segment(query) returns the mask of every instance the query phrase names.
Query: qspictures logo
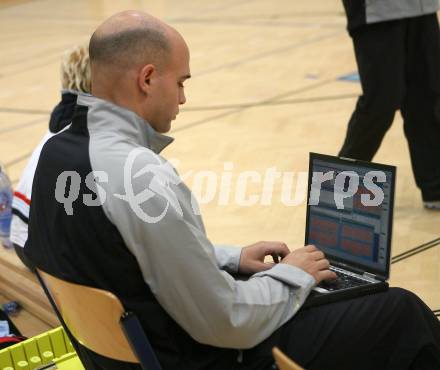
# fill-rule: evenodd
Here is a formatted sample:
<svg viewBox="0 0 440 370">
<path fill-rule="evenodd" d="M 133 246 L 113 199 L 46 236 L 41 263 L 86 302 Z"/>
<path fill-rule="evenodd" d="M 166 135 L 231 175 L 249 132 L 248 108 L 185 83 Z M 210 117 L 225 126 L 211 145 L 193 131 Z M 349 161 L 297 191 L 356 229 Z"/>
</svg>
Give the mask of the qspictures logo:
<svg viewBox="0 0 440 370">
<path fill-rule="evenodd" d="M 179 217 L 183 217 L 182 205 L 176 190 L 186 186 L 183 181 L 192 189 L 190 200 L 192 212 L 196 215 L 200 215 L 199 204 L 208 204 L 214 202 L 222 206 L 233 204 L 242 207 L 248 207 L 256 205 L 270 206 L 280 201 L 286 207 L 299 206 L 305 203 L 307 196 L 308 172 L 279 172 L 275 166 L 262 171 L 249 170 L 243 171 L 234 171 L 234 164 L 230 162 L 223 163 L 223 171 L 216 172 L 211 170 L 188 171 L 179 176 L 176 169 L 180 163 L 179 159 L 168 161 L 144 148 L 136 148 L 129 153 L 116 181 L 123 182 L 124 194 L 115 193 L 110 196 L 127 203 L 133 213 L 145 223 L 156 223 L 162 220 L 171 206 Z M 385 198 L 381 184 L 386 182 L 386 174 L 381 171 L 369 171 L 361 175 L 354 171 L 312 172 L 310 194 L 308 201 L 309 205 L 318 205 L 323 193 L 327 197 L 331 194 L 334 206 L 338 209 L 343 209 L 360 190 L 360 201 L 364 207 L 379 207 Z M 101 206 L 109 199 L 105 184 L 110 181 L 109 174 L 103 171 L 92 171 L 83 179 L 76 171 L 64 171 L 58 176 L 55 191 L 55 199 L 63 205 L 67 215 L 73 215 L 74 211 L 73 202 L 82 201 L 84 205 L 92 207 Z M 79 194 L 82 182 L 90 192 Z M 147 157 L 149 163 L 136 170 L 136 163 L 144 163 Z M 153 212 L 147 212 L 149 202 L 156 205 Z"/>
</svg>

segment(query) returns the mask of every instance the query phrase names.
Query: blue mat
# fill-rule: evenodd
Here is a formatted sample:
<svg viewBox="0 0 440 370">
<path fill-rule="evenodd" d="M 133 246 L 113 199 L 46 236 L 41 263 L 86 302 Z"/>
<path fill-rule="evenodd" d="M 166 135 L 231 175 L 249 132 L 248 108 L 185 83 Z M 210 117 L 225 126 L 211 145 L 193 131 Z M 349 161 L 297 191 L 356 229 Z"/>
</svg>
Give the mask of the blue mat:
<svg viewBox="0 0 440 370">
<path fill-rule="evenodd" d="M 343 75 L 337 78 L 337 80 L 343 81 L 354 82 L 360 82 L 360 78 L 358 73 L 356 72 L 354 72 L 349 74 Z"/>
</svg>

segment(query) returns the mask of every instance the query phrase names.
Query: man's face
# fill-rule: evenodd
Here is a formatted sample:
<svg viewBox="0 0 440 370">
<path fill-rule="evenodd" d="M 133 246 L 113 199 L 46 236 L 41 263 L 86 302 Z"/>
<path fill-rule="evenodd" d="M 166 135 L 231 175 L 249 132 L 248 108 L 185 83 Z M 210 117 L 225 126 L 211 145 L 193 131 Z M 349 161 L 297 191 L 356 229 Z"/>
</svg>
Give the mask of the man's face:
<svg viewBox="0 0 440 370">
<path fill-rule="evenodd" d="M 182 39 L 180 43 L 177 42 L 173 44 L 169 59 L 157 76 L 155 80 L 149 104 L 152 107 L 151 114 L 148 120 L 151 125 L 157 132 L 164 133 L 168 132 L 171 128 L 171 121 L 174 120 L 179 112 L 179 106 L 186 102 L 184 90 L 184 81 L 190 78 L 189 59 L 189 51 Z"/>
</svg>

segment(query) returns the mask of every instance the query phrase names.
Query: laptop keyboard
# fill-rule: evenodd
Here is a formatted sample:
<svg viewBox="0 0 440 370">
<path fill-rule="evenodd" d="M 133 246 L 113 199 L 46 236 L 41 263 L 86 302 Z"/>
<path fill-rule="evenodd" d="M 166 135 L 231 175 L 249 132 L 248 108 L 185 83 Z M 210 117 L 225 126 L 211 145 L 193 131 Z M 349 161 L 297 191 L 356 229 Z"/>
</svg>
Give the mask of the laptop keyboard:
<svg viewBox="0 0 440 370">
<path fill-rule="evenodd" d="M 363 285 L 369 284 L 369 282 L 365 280 L 360 279 L 353 276 L 344 274 L 338 271 L 334 271 L 338 276 L 336 280 L 328 281 L 322 281 L 318 286 L 322 288 L 326 289 L 330 291 L 345 289 L 351 288 Z"/>
</svg>

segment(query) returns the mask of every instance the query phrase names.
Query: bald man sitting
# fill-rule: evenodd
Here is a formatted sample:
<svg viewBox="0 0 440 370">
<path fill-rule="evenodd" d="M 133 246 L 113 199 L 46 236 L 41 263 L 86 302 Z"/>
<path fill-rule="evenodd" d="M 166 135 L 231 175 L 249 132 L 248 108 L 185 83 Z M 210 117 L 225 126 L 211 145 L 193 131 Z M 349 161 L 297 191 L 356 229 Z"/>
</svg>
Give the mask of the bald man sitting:
<svg viewBox="0 0 440 370">
<path fill-rule="evenodd" d="M 440 326 L 428 308 L 414 294 L 398 289 L 371 296 L 309 309 L 299 310 L 313 286 L 322 280 L 335 278 L 324 255 L 311 245 L 291 251 L 282 242 L 262 242 L 243 248 L 213 245 L 207 237 L 194 197 L 168 162 L 159 153 L 173 140 L 165 135 L 185 100 L 183 84 L 190 76 L 188 47 L 177 30 L 146 14 L 130 11 L 114 15 L 99 26 L 91 38 L 89 48 L 92 71 L 92 96 L 80 97 L 70 129 L 50 139 L 43 148 L 34 180 L 29 239 L 25 249 L 26 255 L 38 268 L 70 281 L 111 291 L 119 297 L 126 309 L 137 313 L 164 370 L 183 370 L 272 369 L 273 361 L 270 350 L 276 344 L 308 369 L 397 369 L 440 368 Z M 83 348 L 80 355 L 88 369 L 130 369 L 139 367 L 109 360 Z M 267 264 L 263 262 L 266 255 L 281 256 L 280 263 Z M 252 276 L 246 281 L 233 279 L 236 272 Z"/>
</svg>

